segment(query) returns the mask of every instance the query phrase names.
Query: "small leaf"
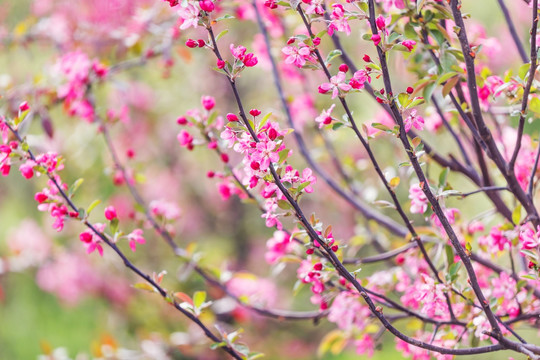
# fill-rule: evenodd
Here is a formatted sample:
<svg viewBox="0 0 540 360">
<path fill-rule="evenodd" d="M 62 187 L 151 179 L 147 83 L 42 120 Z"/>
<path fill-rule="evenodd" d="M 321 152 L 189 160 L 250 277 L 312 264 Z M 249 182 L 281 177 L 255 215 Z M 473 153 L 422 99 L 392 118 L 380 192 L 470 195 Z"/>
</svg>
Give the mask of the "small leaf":
<svg viewBox="0 0 540 360">
<path fill-rule="evenodd" d="M 259 130 L 262 129 L 262 128 L 266 123 L 272 114 L 272 112 L 271 112 L 267 114 L 261 119 L 261 120 L 259 124 Z"/>
<path fill-rule="evenodd" d="M 142 283 L 137 283 L 133 285 L 134 288 L 151 292 L 155 292 L 156 291 L 153 286 L 149 285 L 151 284 L 140 282 Z"/>
<path fill-rule="evenodd" d="M 101 200 L 98 199 L 98 200 L 93 201 L 88 208 L 86 212 L 87 212 L 88 216 L 94 208 L 101 203 Z"/>
<path fill-rule="evenodd" d="M 439 187 L 445 188 L 444 187 L 446 186 L 448 174 L 449 173 L 449 169 L 447 166 L 446 168 L 442 170 L 439 176 Z"/>
<path fill-rule="evenodd" d="M 389 185 L 393 188 L 395 188 L 399 185 L 400 181 L 400 177 L 394 177 L 390 180 Z"/>
<path fill-rule="evenodd" d="M 341 50 L 335 49 L 328 54 L 326 59 L 325 62 L 327 64 L 328 64 L 335 58 L 341 55 L 343 55 L 342 54 Z"/>
<path fill-rule="evenodd" d="M 227 34 L 229 30 L 227 29 L 226 29 L 222 31 L 216 36 L 216 39 L 215 37 L 216 42 L 222 37 L 226 34 Z"/>
<path fill-rule="evenodd" d="M 518 205 L 514 210 L 512 213 L 512 222 L 515 224 L 519 224 L 521 219 L 521 205 Z"/>
<path fill-rule="evenodd" d="M 206 299 L 207 294 L 206 293 L 205 291 L 197 291 L 194 293 L 193 300 L 193 305 L 195 309 L 199 309 Z"/>
<path fill-rule="evenodd" d="M 280 209 L 286 210 L 290 210 L 291 208 L 291 206 L 288 201 L 280 199 L 277 204 Z"/>
<path fill-rule="evenodd" d="M 177 292 L 173 294 L 174 296 L 175 297 L 179 299 L 192 305 L 194 304 L 190 296 L 182 292 Z"/>
<path fill-rule="evenodd" d="M 76 180 L 70 188 L 68 192 L 68 196 L 71 198 L 75 193 L 83 182 L 85 180 L 82 178 L 78 178 L 80 179 Z"/>
</svg>

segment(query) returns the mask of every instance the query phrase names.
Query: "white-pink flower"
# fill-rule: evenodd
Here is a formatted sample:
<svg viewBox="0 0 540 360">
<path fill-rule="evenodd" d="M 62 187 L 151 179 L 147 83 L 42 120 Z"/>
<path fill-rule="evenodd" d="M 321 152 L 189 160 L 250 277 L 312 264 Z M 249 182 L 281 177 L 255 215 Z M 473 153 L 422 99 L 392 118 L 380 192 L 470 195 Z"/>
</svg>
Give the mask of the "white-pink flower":
<svg viewBox="0 0 540 360">
<path fill-rule="evenodd" d="M 417 110 L 412 108 L 409 112 L 408 116 L 404 119 L 404 123 L 405 131 L 408 132 L 410 131 L 412 127 L 414 127 L 418 130 L 422 130 L 424 126 L 424 120 L 421 116 L 417 115 Z"/>
<path fill-rule="evenodd" d="M 337 75 L 330 78 L 330 83 L 324 83 L 319 86 L 318 91 L 323 94 L 329 92 L 331 89 L 332 93 L 332 99 L 336 98 L 339 95 L 340 91 L 346 92 L 350 91 L 352 87 L 346 81 L 346 74 L 340 71 Z"/>
<path fill-rule="evenodd" d="M 200 12 L 199 8 L 189 2 L 185 7 L 183 6 L 180 7 L 178 13 L 179 17 L 183 20 L 183 22 L 179 29 L 184 30 L 190 27 L 196 28 L 198 26 L 199 16 L 199 12 Z"/>
</svg>

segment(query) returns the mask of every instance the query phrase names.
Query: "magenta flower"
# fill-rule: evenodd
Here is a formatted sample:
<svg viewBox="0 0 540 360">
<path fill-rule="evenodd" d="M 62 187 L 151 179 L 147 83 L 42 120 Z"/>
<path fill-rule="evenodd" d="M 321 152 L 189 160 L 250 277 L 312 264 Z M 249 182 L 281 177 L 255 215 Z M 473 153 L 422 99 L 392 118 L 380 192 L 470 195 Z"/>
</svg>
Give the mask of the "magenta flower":
<svg viewBox="0 0 540 360">
<path fill-rule="evenodd" d="M 117 218 L 117 213 L 116 209 L 112 206 L 109 206 L 105 208 L 104 213 L 106 219 L 110 221 Z"/>
<path fill-rule="evenodd" d="M 178 11 L 179 16 L 183 21 L 180 27 L 181 31 L 187 29 L 190 27 L 196 28 L 198 26 L 199 16 L 200 11 L 197 7 L 192 4 L 188 2 L 185 7 L 181 6 Z"/>
<path fill-rule="evenodd" d="M 417 109 L 413 109 L 409 111 L 409 115 L 404 119 L 404 122 L 405 132 L 409 132 L 412 127 L 414 127 L 419 130 L 422 130 L 424 126 L 424 119 L 421 117 L 417 115 Z"/>
<path fill-rule="evenodd" d="M 287 46 L 282 49 L 282 52 L 287 56 L 285 60 L 285 64 L 292 64 L 299 68 L 301 68 L 305 65 L 306 61 L 312 59 L 311 55 L 311 51 L 309 47 L 303 43 L 300 43 L 298 48 L 293 46 Z"/>
<path fill-rule="evenodd" d="M 343 72 L 338 72 L 338 74 L 330 78 L 330 83 L 324 83 L 320 85 L 318 89 L 319 93 L 324 94 L 332 90 L 332 99 L 336 98 L 339 95 L 340 91 L 347 92 L 351 90 L 352 86 L 345 82 L 346 78 L 346 74 Z"/>
<path fill-rule="evenodd" d="M 331 123 L 333 119 L 331 115 L 332 112 L 335 107 L 335 104 L 332 104 L 329 109 L 325 110 L 322 111 L 320 115 L 315 118 L 315 122 L 319 123 L 319 128 L 323 128 L 322 127 Z"/>
<path fill-rule="evenodd" d="M 401 44 L 406 47 L 409 51 L 413 51 L 412 50 L 416 44 L 416 41 L 412 40 L 404 40 Z"/>
<path fill-rule="evenodd" d="M 411 205 L 410 209 L 411 213 L 416 214 L 423 214 L 427 210 L 428 204 L 428 200 L 424 193 L 420 187 L 418 183 L 410 187 L 409 192 L 409 199 L 411 199 Z"/>
<path fill-rule="evenodd" d="M 129 242 L 129 246 L 133 252 L 135 252 L 137 243 L 139 244 L 143 244 L 146 242 L 143 236 L 142 237 L 143 231 L 140 229 L 136 229 L 126 236 Z"/>
</svg>

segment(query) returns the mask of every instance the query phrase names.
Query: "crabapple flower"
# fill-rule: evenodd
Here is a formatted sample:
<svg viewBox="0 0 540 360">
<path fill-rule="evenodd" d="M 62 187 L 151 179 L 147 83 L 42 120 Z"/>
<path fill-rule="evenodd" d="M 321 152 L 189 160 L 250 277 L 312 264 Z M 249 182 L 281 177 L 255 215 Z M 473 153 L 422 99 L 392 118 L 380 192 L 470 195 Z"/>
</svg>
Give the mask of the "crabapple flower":
<svg viewBox="0 0 540 360">
<path fill-rule="evenodd" d="M 351 34 L 351 29 L 347 19 L 345 16 L 345 11 L 343 5 L 337 3 L 332 5 L 331 22 L 328 28 L 328 33 L 331 37 L 335 31 L 345 32 L 347 36 Z"/>
<path fill-rule="evenodd" d="M 209 111 L 210 110 L 215 107 L 215 100 L 213 97 L 209 96 L 203 96 L 201 99 L 201 103 L 204 108 Z"/>
<path fill-rule="evenodd" d="M 356 330 L 357 331 L 362 331 L 369 324 L 368 320 L 370 315 L 370 311 L 368 307 L 362 304 L 359 295 L 344 291 L 338 294 L 331 305 L 328 316 L 328 320 L 336 324 L 341 330 L 348 331 Z"/>
<path fill-rule="evenodd" d="M 268 264 L 275 264 L 281 258 L 287 254 L 291 251 L 294 245 L 291 238 L 290 234 L 283 231 L 275 231 L 272 238 L 269 239 L 266 244 L 267 251 L 265 254 L 265 258 Z"/>
<path fill-rule="evenodd" d="M 311 52 L 310 47 L 303 43 L 299 43 L 298 47 L 291 46 L 287 46 L 282 49 L 282 53 L 286 55 L 285 62 L 287 64 L 292 64 L 297 67 L 301 68 L 305 65 L 306 61 L 310 61 L 315 59 L 311 56 Z"/>
<path fill-rule="evenodd" d="M 420 116 L 417 115 L 417 110 L 415 109 L 411 109 L 413 110 L 410 110 L 408 115 L 404 120 L 405 133 L 410 131 L 412 127 L 414 127 L 418 130 L 422 130 L 424 126 L 424 119 Z"/>
<path fill-rule="evenodd" d="M 306 15 L 307 14 L 311 14 L 324 15 L 324 9 L 323 4 L 324 6 L 324 0 L 301 0 L 305 3 L 309 5 L 308 6 L 305 10 Z"/>
<path fill-rule="evenodd" d="M 519 240 L 521 244 L 521 249 L 524 250 L 529 250 L 536 249 L 540 245 L 540 241 L 538 238 L 538 231 L 540 231 L 540 227 L 538 227 L 536 234 L 534 230 L 530 228 L 527 228 L 519 233 Z"/>
<path fill-rule="evenodd" d="M 89 254 L 97 250 L 100 256 L 103 256 L 103 248 L 101 245 L 102 240 L 93 230 L 89 229 L 79 234 L 80 241 L 85 245 L 88 254 Z M 100 233 L 104 231 L 106 224 L 97 223 L 92 226 Z"/>
<path fill-rule="evenodd" d="M 186 6 L 181 6 L 178 11 L 178 15 L 182 20 L 182 25 L 180 26 L 180 30 L 185 30 L 191 27 L 195 28 L 198 26 L 199 18 L 199 14 L 200 10 L 196 6 L 189 2 L 187 2 Z"/>
<path fill-rule="evenodd" d="M 325 110 L 322 111 L 320 115 L 315 118 L 315 122 L 319 123 L 319 128 L 322 128 L 323 126 L 328 125 L 333 121 L 333 117 L 331 115 L 332 112 L 335 107 L 335 104 L 332 104 L 329 109 Z"/>
<path fill-rule="evenodd" d="M 346 78 L 346 74 L 340 71 L 337 75 L 330 78 L 330 83 L 324 83 L 320 85 L 318 89 L 319 93 L 323 94 L 328 93 L 331 89 L 332 93 L 332 99 L 336 98 L 339 95 L 340 91 L 347 92 L 351 90 L 352 86 L 345 82 Z"/>
<path fill-rule="evenodd" d="M 371 39 L 376 47 L 377 46 L 380 44 L 381 40 L 381 36 L 378 34 L 373 34 L 371 37 Z"/>
<path fill-rule="evenodd" d="M 409 51 L 409 52 L 413 50 L 414 46 L 416 45 L 416 41 L 412 40 L 403 40 L 405 41 L 401 42 L 401 45 L 405 46 Z"/>
<path fill-rule="evenodd" d="M 385 34 L 388 35 L 388 31 L 387 28 L 390 24 L 392 19 L 391 16 L 386 17 L 386 18 L 381 15 L 379 15 L 376 19 L 375 23 L 376 23 L 377 28 L 382 31 L 384 31 Z"/>
<path fill-rule="evenodd" d="M 191 148 L 189 147 L 192 147 L 193 137 L 190 133 L 185 130 L 181 130 L 177 137 L 178 142 L 179 140 L 180 146 Z"/>
<path fill-rule="evenodd" d="M 27 160 L 26 162 L 20 165 L 19 170 L 21 172 L 22 176 L 28 179 L 32 178 L 34 174 L 34 172 L 33 167 L 37 164 L 32 160 Z"/>
<path fill-rule="evenodd" d="M 364 89 L 366 81 L 368 83 L 372 82 L 371 81 L 371 78 L 367 71 L 363 69 L 355 72 L 349 83 L 353 89 L 360 90 Z"/>
<path fill-rule="evenodd" d="M 140 244 L 145 244 L 145 238 L 142 236 L 143 232 L 141 229 L 136 229 L 126 236 L 129 242 L 129 246 L 133 252 L 135 252 L 137 243 Z"/>
<path fill-rule="evenodd" d="M 105 208 L 104 213 L 106 219 L 110 221 L 117 218 L 117 213 L 116 209 L 112 206 L 109 206 Z"/>
<path fill-rule="evenodd" d="M 428 207 L 428 200 L 423 191 L 420 187 L 418 183 L 410 187 L 409 192 L 409 199 L 411 199 L 411 203 L 410 212 L 416 214 L 421 214 L 425 213 Z"/>
</svg>

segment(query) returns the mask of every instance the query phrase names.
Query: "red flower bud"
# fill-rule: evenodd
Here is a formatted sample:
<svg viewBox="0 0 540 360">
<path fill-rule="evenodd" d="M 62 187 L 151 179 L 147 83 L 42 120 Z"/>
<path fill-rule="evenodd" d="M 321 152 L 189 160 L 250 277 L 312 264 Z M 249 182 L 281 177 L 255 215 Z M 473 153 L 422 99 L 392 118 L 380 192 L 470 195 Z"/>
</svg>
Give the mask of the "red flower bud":
<svg viewBox="0 0 540 360">
<path fill-rule="evenodd" d="M 227 120 L 230 122 L 236 122 L 238 121 L 238 117 L 235 114 L 229 113 L 226 116 Z"/>
<path fill-rule="evenodd" d="M 363 56 L 363 60 L 366 62 L 371 62 L 370 56 L 366 54 Z"/>
<path fill-rule="evenodd" d="M 347 73 L 345 72 L 348 72 L 349 68 L 346 64 L 345 64 L 341 64 L 339 67 L 339 71 Z"/>
<path fill-rule="evenodd" d="M 261 113 L 262 112 L 257 109 L 252 109 L 248 112 L 251 113 L 249 114 L 255 117 L 261 114 Z"/>
<path fill-rule="evenodd" d="M 197 41 L 198 47 L 203 48 L 205 45 L 205 41 L 201 39 L 198 39 Z"/>
<path fill-rule="evenodd" d="M 228 163 L 229 159 L 229 157 L 226 153 L 222 153 L 221 156 L 221 158 L 222 162 L 227 163 Z"/>
<path fill-rule="evenodd" d="M 182 116 L 177 119 L 177 124 L 182 125 L 186 125 L 188 121 L 187 122 L 187 118 Z"/>
<path fill-rule="evenodd" d="M 223 69 L 225 66 L 225 61 L 221 60 L 218 59 L 217 61 L 217 65 L 218 69 Z"/>
<path fill-rule="evenodd" d="M 268 132 L 268 136 L 271 141 L 275 140 L 278 134 L 276 130 L 274 128 L 270 128 Z"/>
<path fill-rule="evenodd" d="M 411 87 L 407 87 L 406 91 L 408 94 L 412 94 L 414 91 L 415 90 Z"/>
<path fill-rule="evenodd" d="M 194 48 L 198 47 L 198 42 L 192 39 L 188 39 L 185 44 L 186 46 L 190 48 Z"/>
</svg>

